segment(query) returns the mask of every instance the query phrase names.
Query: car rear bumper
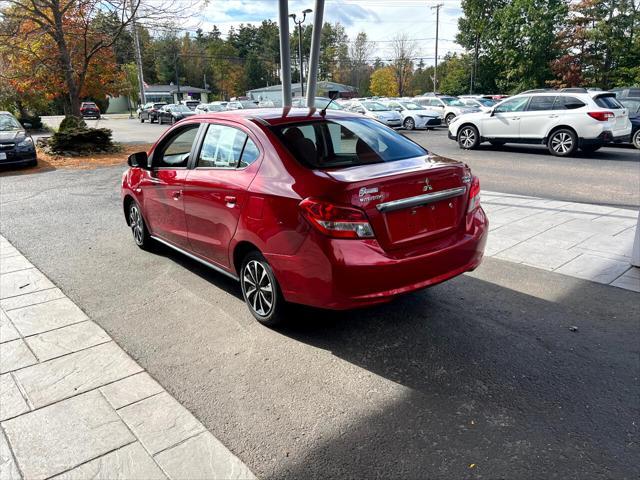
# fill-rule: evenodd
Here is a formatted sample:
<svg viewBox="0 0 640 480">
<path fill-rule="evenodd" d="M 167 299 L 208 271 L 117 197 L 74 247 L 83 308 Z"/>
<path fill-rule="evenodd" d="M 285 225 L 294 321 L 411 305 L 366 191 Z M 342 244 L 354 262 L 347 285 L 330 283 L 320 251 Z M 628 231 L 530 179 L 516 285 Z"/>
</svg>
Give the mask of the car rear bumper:
<svg viewBox="0 0 640 480">
<path fill-rule="evenodd" d="M 631 138 L 631 134 L 626 134 L 615 136 L 613 131 L 603 131 L 598 137 L 594 138 L 580 138 L 580 146 L 601 146 L 612 143 L 629 143 Z"/>
<path fill-rule="evenodd" d="M 356 308 L 388 302 L 399 295 L 437 284 L 476 268 L 482 260 L 488 229 L 488 221 L 482 209 L 478 209 L 468 220 L 466 231 L 458 234 L 453 238 L 440 241 L 436 247 L 408 252 L 391 254 L 383 250 L 376 241 L 340 240 L 322 237 L 312 232 L 307 245 L 301 249 L 295 257 L 276 255 L 266 255 L 275 272 L 285 297 L 288 301 L 323 308 L 341 310 Z"/>
</svg>

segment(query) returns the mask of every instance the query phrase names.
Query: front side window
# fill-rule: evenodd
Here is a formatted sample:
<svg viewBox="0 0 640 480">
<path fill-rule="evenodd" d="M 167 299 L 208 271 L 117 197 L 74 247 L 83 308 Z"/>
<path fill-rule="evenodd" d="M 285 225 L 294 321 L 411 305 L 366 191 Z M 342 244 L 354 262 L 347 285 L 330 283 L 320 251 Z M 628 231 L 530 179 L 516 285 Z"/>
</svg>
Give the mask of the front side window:
<svg viewBox="0 0 640 480">
<path fill-rule="evenodd" d="M 363 118 L 361 119 L 337 119 L 329 121 L 320 120 L 299 124 L 274 127 L 275 132 L 298 161 L 309 168 L 343 168 L 361 165 L 394 161 L 426 155 L 427 151 L 405 137 L 375 121 Z"/>
<path fill-rule="evenodd" d="M 159 149 L 158 155 L 154 154 L 154 167 L 161 168 L 186 168 L 192 147 L 197 134 L 199 125 L 196 124 L 187 126 L 180 131 Z"/>
<path fill-rule="evenodd" d="M 525 108 L 530 97 L 520 97 L 506 100 L 498 105 L 495 109 L 496 114 L 497 113 L 514 112 L 523 111 Z"/>
<path fill-rule="evenodd" d="M 535 111 L 552 110 L 555 99 L 555 96 L 535 96 L 530 98 L 531 99 L 527 107 L 527 111 Z"/>
<path fill-rule="evenodd" d="M 369 101 L 367 102 L 363 102 L 362 105 L 369 111 L 389 111 L 389 108 L 382 104 L 378 102 Z"/>
<path fill-rule="evenodd" d="M 440 100 L 449 106 L 465 106 L 465 105 L 461 100 L 454 97 L 440 97 Z"/>
</svg>

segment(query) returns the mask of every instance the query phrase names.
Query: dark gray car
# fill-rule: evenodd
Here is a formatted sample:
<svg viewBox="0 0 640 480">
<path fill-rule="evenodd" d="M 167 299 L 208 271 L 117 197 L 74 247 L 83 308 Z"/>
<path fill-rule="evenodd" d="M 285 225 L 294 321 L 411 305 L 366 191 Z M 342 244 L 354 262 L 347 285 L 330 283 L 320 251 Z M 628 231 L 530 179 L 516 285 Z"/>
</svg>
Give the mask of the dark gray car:
<svg viewBox="0 0 640 480">
<path fill-rule="evenodd" d="M 17 119 L 10 112 L 0 112 L 0 166 L 4 166 L 37 165 L 37 156 L 34 141 Z"/>
</svg>

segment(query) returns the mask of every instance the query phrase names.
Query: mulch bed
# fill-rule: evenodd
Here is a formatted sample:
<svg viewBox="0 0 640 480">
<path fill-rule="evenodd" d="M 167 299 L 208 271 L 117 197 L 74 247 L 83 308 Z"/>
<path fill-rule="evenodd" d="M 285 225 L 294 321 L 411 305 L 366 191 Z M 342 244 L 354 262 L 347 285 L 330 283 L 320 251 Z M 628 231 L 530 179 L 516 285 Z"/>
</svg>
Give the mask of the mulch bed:
<svg viewBox="0 0 640 480">
<path fill-rule="evenodd" d="M 58 169 L 80 169 L 84 170 L 119 165 L 125 166 L 128 156 L 133 153 L 141 151 L 149 151 L 151 144 L 127 144 L 122 146 L 120 152 L 110 153 L 91 154 L 87 156 L 67 156 L 47 154 L 42 149 L 38 148 L 38 166 L 26 168 L 17 168 L 9 170 L 0 170 L 0 176 L 20 174 L 27 174 Z"/>
</svg>

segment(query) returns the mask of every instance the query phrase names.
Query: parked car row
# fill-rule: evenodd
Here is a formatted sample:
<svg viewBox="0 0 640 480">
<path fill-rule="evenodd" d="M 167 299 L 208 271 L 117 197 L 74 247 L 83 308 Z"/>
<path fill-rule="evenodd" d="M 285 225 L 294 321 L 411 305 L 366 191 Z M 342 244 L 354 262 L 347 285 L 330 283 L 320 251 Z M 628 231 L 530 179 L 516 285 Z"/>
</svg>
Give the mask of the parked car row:
<svg viewBox="0 0 640 480">
<path fill-rule="evenodd" d="M 457 142 L 462 149 L 474 149 L 484 142 L 499 146 L 509 143 L 532 144 L 545 144 L 552 155 L 565 157 L 574 154 L 578 149 L 590 153 L 609 143 L 629 143 L 632 139 L 632 123 L 630 119 L 630 109 L 616 99 L 616 93 L 573 88 L 562 90 L 540 90 L 530 91 L 507 98 L 489 110 L 463 114 L 452 119 L 449 125 L 449 137 Z M 637 130 L 634 142 L 638 141 Z"/>
</svg>

